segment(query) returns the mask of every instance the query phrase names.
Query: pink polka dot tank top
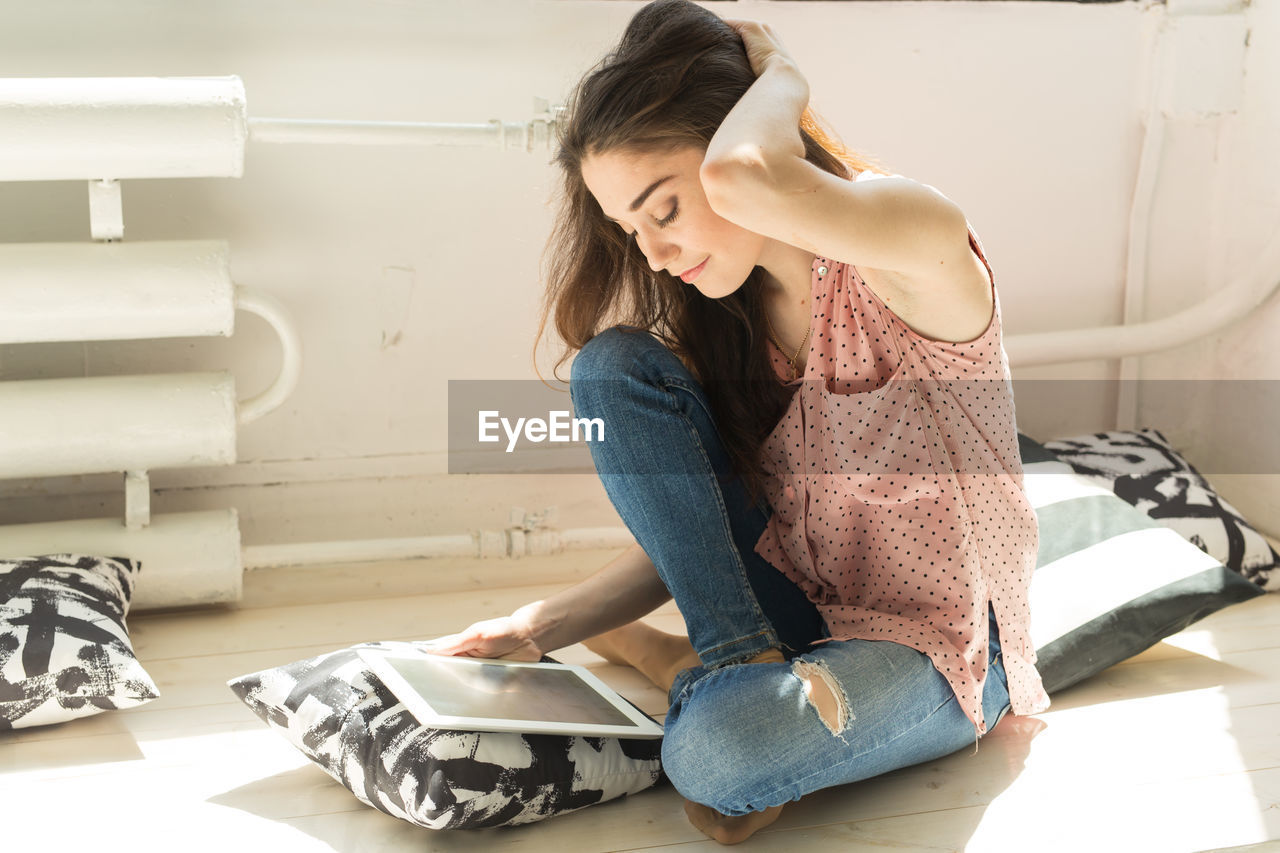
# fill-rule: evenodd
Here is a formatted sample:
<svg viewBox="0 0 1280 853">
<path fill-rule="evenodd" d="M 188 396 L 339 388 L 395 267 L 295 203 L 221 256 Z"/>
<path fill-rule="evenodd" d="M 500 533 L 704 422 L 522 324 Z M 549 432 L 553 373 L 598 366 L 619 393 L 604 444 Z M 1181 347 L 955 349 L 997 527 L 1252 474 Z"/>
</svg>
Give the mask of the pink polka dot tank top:
<svg viewBox="0 0 1280 853">
<path fill-rule="evenodd" d="M 803 590 L 825 619 L 832 638 L 894 641 L 926 653 L 948 681 L 979 735 L 988 731 L 980 703 L 988 667 L 988 602 L 996 616 L 1013 715 L 1033 714 L 1049 708 L 1030 640 L 1028 590 L 1039 546 L 1036 517 L 1025 494 L 1007 357 L 1003 349 L 998 293 L 991 321 L 982 336 L 962 344 L 931 340 L 910 329 L 868 288 L 853 265 L 819 256 L 812 267 L 812 342 L 804 375 L 788 384 L 798 386 L 785 414 L 763 445 L 767 496 L 774 511 L 755 550 Z M 777 376 L 785 382 L 789 373 L 786 357 L 770 345 Z M 995 283 L 981 246 L 971 230 L 969 243 Z"/>
</svg>

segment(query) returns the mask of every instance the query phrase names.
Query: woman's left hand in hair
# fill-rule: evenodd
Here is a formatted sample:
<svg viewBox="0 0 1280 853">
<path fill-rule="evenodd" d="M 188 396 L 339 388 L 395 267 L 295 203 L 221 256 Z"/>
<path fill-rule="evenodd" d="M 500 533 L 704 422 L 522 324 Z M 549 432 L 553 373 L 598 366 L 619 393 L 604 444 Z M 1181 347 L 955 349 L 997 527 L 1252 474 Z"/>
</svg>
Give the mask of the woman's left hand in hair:
<svg viewBox="0 0 1280 853">
<path fill-rule="evenodd" d="M 754 20 L 723 18 L 724 22 L 737 31 L 742 39 L 750 63 L 754 73 L 758 78 L 772 61 L 783 60 L 796 67 L 795 62 L 769 24 Z"/>
</svg>

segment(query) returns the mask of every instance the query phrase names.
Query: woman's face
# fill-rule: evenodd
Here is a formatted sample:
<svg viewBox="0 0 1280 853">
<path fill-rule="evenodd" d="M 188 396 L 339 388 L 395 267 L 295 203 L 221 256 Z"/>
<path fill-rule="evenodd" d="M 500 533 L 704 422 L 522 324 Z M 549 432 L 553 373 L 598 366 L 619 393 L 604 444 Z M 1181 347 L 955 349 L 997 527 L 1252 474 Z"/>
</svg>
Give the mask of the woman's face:
<svg viewBox="0 0 1280 853">
<path fill-rule="evenodd" d="M 581 168 L 583 180 L 606 216 L 634 240 L 654 271 L 665 271 L 676 277 L 692 271 L 684 280 L 709 298 L 721 298 L 738 290 L 757 263 L 766 238 L 718 216 L 708 205 L 698 174 L 705 150 L 688 146 L 673 153 L 643 154 L 615 151 L 584 157 Z"/>
</svg>

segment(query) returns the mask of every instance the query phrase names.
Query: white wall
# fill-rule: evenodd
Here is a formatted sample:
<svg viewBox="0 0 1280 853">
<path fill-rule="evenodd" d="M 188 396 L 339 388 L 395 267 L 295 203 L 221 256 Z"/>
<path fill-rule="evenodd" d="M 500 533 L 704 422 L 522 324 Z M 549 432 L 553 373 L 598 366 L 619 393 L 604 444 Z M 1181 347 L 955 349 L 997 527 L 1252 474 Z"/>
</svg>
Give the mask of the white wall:
<svg viewBox="0 0 1280 853">
<path fill-rule="evenodd" d="M 446 472 L 445 397 L 448 379 L 531 379 L 540 255 L 552 221 L 552 152 L 249 144 L 243 179 L 131 181 L 124 185 L 126 239 L 226 238 L 236 282 L 269 291 L 292 309 L 306 351 L 302 385 L 282 409 L 241 430 L 237 467 L 155 473 L 157 511 L 232 504 L 242 510 L 247 544 L 360 535 L 405 535 L 505 523 L 506 509 L 482 483 Z M 989 252 L 1009 334 L 1120 323 L 1129 211 L 1141 145 L 1149 54 L 1163 5 L 1032 2 L 772 2 L 706 3 L 721 15 L 768 19 L 810 78 L 814 105 L 847 143 L 944 192 L 963 207 Z M 526 120 L 536 95 L 558 101 L 615 40 L 640 3 L 579 0 L 328 0 L 324 2 L 232 0 L 214 5 L 135 0 L 96 3 L 0 1 L 0 77 L 240 75 L 252 116 L 473 122 Z M 1241 110 L 1224 118 L 1171 122 L 1162 161 L 1151 239 L 1147 317 L 1155 319 L 1210 295 L 1245 270 L 1277 227 L 1280 8 L 1265 4 L 1246 9 L 1251 28 Z M 272 381 L 279 358 L 266 324 L 242 314 L 233 339 L 0 346 L 0 379 L 231 368 L 246 398 Z M 1143 376 L 1276 378 L 1280 360 L 1270 347 L 1280 310 L 1276 301 L 1218 338 L 1143 360 Z M 1280 472 L 1274 429 L 1249 416 L 1205 409 L 1139 419 L 1163 430 L 1207 470 L 1239 470 L 1240 455 L 1264 459 L 1253 470 Z M 88 240 L 87 193 L 82 183 L 0 184 L 0 242 Z M 122 505 L 113 476 L 0 484 L 0 522 L 97 515 Z M 512 478 L 511 495 L 532 503 L 571 503 L 585 520 L 602 500 L 590 477 Z M 1042 440 L 1111 426 L 1114 410 L 1101 395 L 1096 405 L 1069 412 L 1019 409 L 1019 428 Z M 1226 478 L 1227 496 L 1273 531 L 1280 530 L 1280 485 L 1276 477 Z M 1115 376 L 1114 362 L 1015 371 L 1015 378 Z M 539 359 L 546 375 L 554 346 Z"/>
</svg>

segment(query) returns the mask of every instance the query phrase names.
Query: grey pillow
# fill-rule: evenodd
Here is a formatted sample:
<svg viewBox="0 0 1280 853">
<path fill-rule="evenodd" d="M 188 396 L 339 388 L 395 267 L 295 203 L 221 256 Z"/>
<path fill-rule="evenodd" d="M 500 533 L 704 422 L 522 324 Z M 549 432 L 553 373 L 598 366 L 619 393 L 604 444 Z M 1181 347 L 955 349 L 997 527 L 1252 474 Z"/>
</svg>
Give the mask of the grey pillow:
<svg viewBox="0 0 1280 853">
<path fill-rule="evenodd" d="M 1171 528 L 1193 544 L 1267 591 L 1280 590 L 1280 557 L 1265 538 L 1232 505 L 1219 496 L 1204 477 L 1155 429 L 1102 432 L 1045 442 L 1046 448 L 1080 475 L 1107 488 L 1159 524 Z"/>
<path fill-rule="evenodd" d="M 127 559 L 64 554 L 0 560 L 0 730 L 50 724 L 107 711 L 137 706 L 157 698 L 159 693 L 152 679 L 134 656 L 125 621 L 139 564 Z"/>
<path fill-rule="evenodd" d="M 659 781 L 661 740 L 436 730 L 420 724 L 355 653 L 356 646 L 234 678 L 227 685 L 263 720 L 363 802 L 396 817 L 430 829 L 481 828 L 533 822 L 649 788 Z M 368 647 L 412 647 L 412 643 L 364 643 Z"/>
<path fill-rule="evenodd" d="M 1260 588 L 1099 485 L 1080 476 L 1041 445 L 1020 434 L 1025 488 L 1039 523 L 1039 550 L 1030 588 L 1031 632 L 1039 671 L 1047 693 L 1063 689 L 1139 653 L 1219 609 L 1264 594 Z"/>
</svg>

